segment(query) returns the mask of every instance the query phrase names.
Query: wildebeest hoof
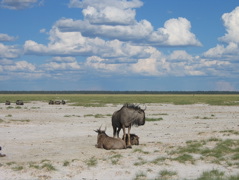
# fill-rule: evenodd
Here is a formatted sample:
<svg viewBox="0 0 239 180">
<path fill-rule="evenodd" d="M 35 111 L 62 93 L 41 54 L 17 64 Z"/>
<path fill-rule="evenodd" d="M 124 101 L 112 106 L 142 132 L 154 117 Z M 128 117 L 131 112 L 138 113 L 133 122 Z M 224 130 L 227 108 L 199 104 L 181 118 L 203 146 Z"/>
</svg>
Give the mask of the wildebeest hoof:
<svg viewBox="0 0 239 180">
<path fill-rule="evenodd" d="M 127 145 L 126 149 L 127 148 L 130 148 L 131 150 L 132 146 L 131 145 Z"/>
</svg>

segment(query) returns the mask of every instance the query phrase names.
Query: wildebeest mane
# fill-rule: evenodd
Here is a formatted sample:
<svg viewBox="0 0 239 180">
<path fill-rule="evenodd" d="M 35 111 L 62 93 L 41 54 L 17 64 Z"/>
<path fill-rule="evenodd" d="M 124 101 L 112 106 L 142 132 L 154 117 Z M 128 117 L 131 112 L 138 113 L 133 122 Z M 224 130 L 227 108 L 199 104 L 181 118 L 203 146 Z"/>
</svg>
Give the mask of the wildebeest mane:
<svg viewBox="0 0 239 180">
<path fill-rule="evenodd" d="M 125 107 L 136 110 L 142 110 L 140 107 L 140 106 L 133 104 L 132 104 L 127 103 L 122 106 Z"/>
</svg>

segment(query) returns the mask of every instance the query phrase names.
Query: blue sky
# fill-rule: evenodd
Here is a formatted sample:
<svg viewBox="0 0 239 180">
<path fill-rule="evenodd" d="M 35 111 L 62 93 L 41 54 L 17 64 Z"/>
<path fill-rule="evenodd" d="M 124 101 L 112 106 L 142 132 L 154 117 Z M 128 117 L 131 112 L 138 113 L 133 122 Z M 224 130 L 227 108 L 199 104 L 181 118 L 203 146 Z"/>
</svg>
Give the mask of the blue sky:
<svg viewBox="0 0 239 180">
<path fill-rule="evenodd" d="M 202 0 L 198 1 L 192 0 L 99 0 L 0 0 L 0 90 L 79 90 L 148 91 L 239 91 L 239 2 L 235 0 L 220 0 L 214 1 Z"/>
</svg>

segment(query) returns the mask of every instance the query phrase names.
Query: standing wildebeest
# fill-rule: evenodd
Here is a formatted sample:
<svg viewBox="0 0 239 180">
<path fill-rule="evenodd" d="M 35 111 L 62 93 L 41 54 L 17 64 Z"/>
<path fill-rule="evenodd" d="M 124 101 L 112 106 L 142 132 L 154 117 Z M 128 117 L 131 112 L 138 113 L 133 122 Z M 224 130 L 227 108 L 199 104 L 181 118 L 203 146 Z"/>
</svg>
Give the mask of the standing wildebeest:
<svg viewBox="0 0 239 180">
<path fill-rule="evenodd" d="M 97 140 L 97 142 L 96 147 L 99 148 L 103 148 L 107 150 L 114 149 L 126 149 L 126 145 L 125 141 L 122 140 L 122 139 L 110 137 L 105 133 L 105 129 L 104 131 L 99 128 L 100 129 L 98 129 L 94 131 L 98 133 Z"/>
<path fill-rule="evenodd" d="M 17 100 L 16 103 L 16 105 L 24 105 L 23 101 L 21 100 Z"/>
<path fill-rule="evenodd" d="M 123 136 L 125 141 L 126 141 L 126 137 L 125 128 L 128 128 L 128 136 L 127 147 L 131 148 L 130 137 L 130 130 L 132 125 L 140 126 L 145 124 L 145 111 L 138 106 L 133 104 L 124 104 L 122 108 L 119 110 L 113 113 L 112 118 L 113 134 L 115 138 L 116 134 L 119 139 L 119 133 L 122 127 L 123 129 Z"/>
</svg>

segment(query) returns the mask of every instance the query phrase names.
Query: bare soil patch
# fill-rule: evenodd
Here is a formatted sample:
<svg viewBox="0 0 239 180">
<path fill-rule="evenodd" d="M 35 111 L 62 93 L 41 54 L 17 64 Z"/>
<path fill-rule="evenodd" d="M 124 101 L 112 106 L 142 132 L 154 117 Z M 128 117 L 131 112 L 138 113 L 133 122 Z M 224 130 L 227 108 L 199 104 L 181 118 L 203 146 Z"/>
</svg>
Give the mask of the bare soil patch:
<svg viewBox="0 0 239 180">
<path fill-rule="evenodd" d="M 107 127 L 106 133 L 112 137 L 113 132 L 111 124 L 111 116 L 113 112 L 121 108 L 121 104 L 116 106 L 109 104 L 105 107 L 86 107 L 66 105 L 49 105 L 44 102 L 32 102 L 19 106 L 14 105 L 8 106 L 0 104 L 0 145 L 2 149 L 1 153 L 7 155 L 4 157 L 0 157 L 0 179 L 159 179 L 163 177 L 169 177 L 169 179 L 196 179 L 201 176 L 204 172 L 212 170 L 217 170 L 224 173 L 225 177 L 233 176 L 239 174 L 239 156 L 237 152 L 239 137 L 239 110 L 238 106 L 211 106 L 203 104 L 187 105 L 157 104 L 147 104 L 146 117 L 150 119 L 144 126 L 134 127 L 130 130 L 141 138 L 139 140 L 140 145 L 135 146 L 131 149 L 109 151 L 95 147 L 97 135 L 94 130 L 100 127 Z M 228 139 L 232 140 L 234 144 L 230 144 L 232 151 L 228 152 L 228 158 L 218 158 L 212 155 L 203 154 L 203 151 L 187 152 L 181 152 L 179 148 L 189 146 L 189 142 L 201 143 L 205 141 L 200 148 L 203 149 L 207 148 L 212 150 L 219 142 L 223 142 Z M 178 158 L 187 158 L 182 160 Z"/>
</svg>

